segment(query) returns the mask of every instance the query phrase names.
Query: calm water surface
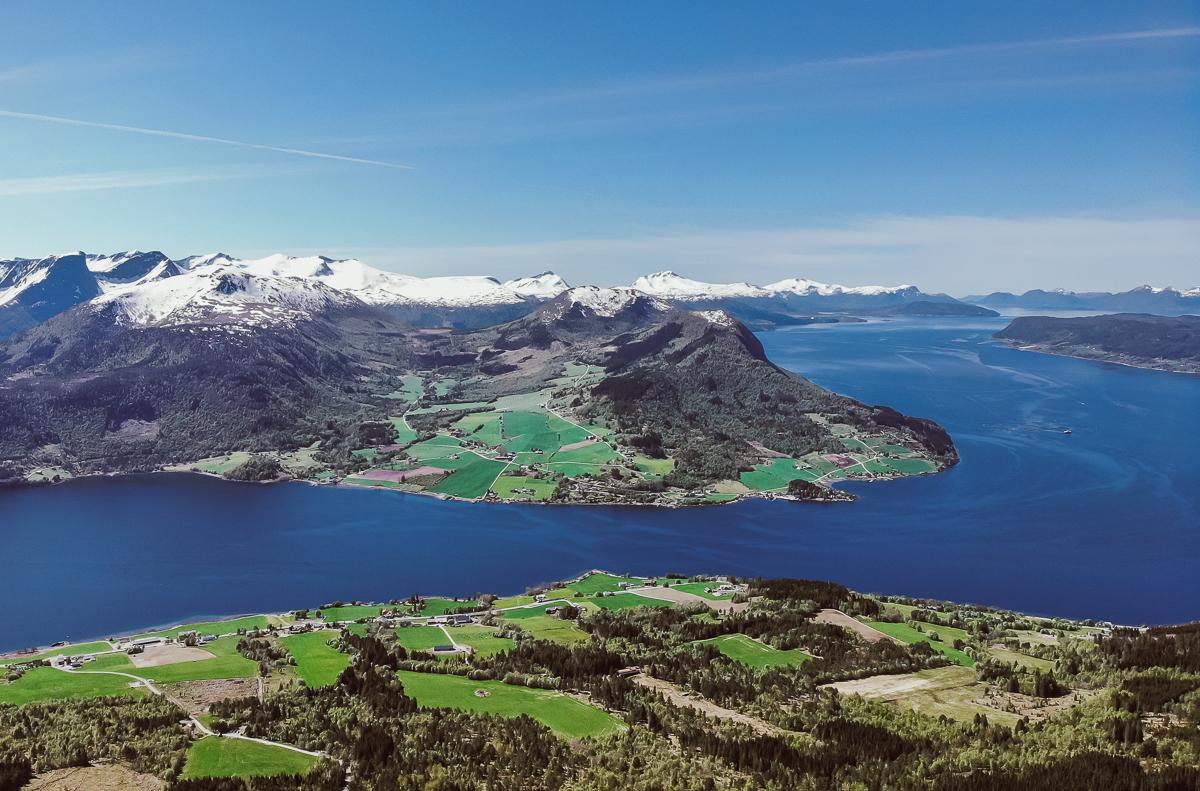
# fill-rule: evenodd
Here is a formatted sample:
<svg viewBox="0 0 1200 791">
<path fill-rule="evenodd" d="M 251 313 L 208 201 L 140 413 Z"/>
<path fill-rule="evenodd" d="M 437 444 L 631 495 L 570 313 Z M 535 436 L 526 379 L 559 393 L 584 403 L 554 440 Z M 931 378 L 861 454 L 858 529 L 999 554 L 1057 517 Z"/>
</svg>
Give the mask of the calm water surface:
<svg viewBox="0 0 1200 791">
<path fill-rule="evenodd" d="M 804 576 L 834 579 L 860 589 L 940 597 L 1052 614 L 1133 622 L 1167 622 L 1200 618 L 1200 377 L 1169 374 L 1023 352 L 995 345 L 988 340 L 1004 319 L 894 322 L 792 329 L 760 335 L 772 360 L 836 391 L 939 421 L 951 431 L 963 462 L 949 473 L 894 482 L 849 485 L 862 499 L 848 506 L 754 501 L 703 510 L 474 505 L 394 493 L 301 485 L 249 486 L 189 475 L 160 475 L 78 481 L 52 488 L 0 492 L 0 648 L 92 637 L 194 617 L 311 606 L 335 598 L 381 599 L 425 593 L 509 592 L 595 567 L 638 573 L 672 571 Z"/>
</svg>

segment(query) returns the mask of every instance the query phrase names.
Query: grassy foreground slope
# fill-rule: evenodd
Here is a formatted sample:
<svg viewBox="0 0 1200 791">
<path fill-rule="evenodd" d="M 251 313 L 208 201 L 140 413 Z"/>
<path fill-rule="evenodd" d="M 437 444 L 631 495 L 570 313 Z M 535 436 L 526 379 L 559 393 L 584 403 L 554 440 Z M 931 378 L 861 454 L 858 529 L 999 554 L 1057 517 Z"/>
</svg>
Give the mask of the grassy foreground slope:
<svg viewBox="0 0 1200 791">
<path fill-rule="evenodd" d="M 560 735 L 574 738 L 604 735 L 622 730 L 621 722 L 612 715 L 555 691 L 524 688 L 493 681 L 473 681 L 463 677 L 450 675 L 401 672 L 400 677 L 408 694 L 415 698 L 422 707 L 450 708 L 509 717 L 525 714 L 546 725 Z"/>
<path fill-rule="evenodd" d="M 242 739 L 214 737 L 207 737 L 196 742 L 189 750 L 182 775 L 184 779 L 216 777 L 243 777 L 298 774 L 304 774 L 316 764 L 317 758 L 298 752 Z"/>
</svg>

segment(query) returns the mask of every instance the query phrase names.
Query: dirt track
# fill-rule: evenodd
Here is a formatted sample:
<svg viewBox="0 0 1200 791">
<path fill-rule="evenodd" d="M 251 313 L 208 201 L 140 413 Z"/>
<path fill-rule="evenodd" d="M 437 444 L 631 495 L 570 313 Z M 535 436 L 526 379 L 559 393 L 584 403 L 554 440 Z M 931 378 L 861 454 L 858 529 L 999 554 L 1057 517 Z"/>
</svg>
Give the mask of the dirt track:
<svg viewBox="0 0 1200 791">
<path fill-rule="evenodd" d="M 135 668 L 146 668 L 191 661 L 200 661 L 214 658 L 214 654 L 199 648 L 172 644 L 170 645 L 157 645 L 147 646 L 142 653 L 133 654 L 129 657 Z"/>
<path fill-rule="evenodd" d="M 738 723 L 747 726 L 759 733 L 777 735 L 787 732 L 759 718 L 724 708 L 704 698 L 694 695 L 686 695 L 672 683 L 661 679 L 640 675 L 633 679 L 634 683 L 660 693 L 676 706 L 693 709 L 711 717 Z"/>
<path fill-rule="evenodd" d="M 152 775 L 137 773 L 121 765 L 112 764 L 108 765 L 64 768 L 41 773 L 23 787 L 22 791 L 76 791 L 83 788 L 89 791 L 160 791 L 164 787 L 162 781 Z"/>
<path fill-rule="evenodd" d="M 814 620 L 821 623 L 827 623 L 839 626 L 857 633 L 866 640 L 873 643 L 883 640 L 891 640 L 898 643 L 902 642 L 869 626 L 838 610 L 830 609 L 821 609 Z"/>
<path fill-rule="evenodd" d="M 749 606 L 747 602 L 735 603 L 729 600 L 712 600 L 687 592 L 668 587 L 651 586 L 631 589 L 629 592 L 646 597 L 680 604 L 701 603 L 713 610 L 724 613 L 735 612 L 745 609 Z"/>
</svg>

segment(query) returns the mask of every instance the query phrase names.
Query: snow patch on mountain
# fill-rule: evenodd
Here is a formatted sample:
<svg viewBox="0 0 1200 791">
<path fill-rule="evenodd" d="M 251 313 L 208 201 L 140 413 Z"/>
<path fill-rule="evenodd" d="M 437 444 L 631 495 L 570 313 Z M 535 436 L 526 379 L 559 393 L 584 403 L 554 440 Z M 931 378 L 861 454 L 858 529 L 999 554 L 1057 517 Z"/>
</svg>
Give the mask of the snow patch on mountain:
<svg viewBox="0 0 1200 791">
<path fill-rule="evenodd" d="M 555 273 L 548 271 L 538 275 L 505 281 L 502 285 L 507 288 L 524 297 L 547 300 L 556 297 L 570 288 L 566 281 Z"/>
<path fill-rule="evenodd" d="M 693 312 L 713 324 L 726 327 L 731 327 L 736 326 L 737 322 L 730 314 L 723 310 L 702 310 Z"/>
<path fill-rule="evenodd" d="M 689 279 L 671 271 L 664 271 L 640 277 L 633 283 L 631 288 L 666 299 L 696 301 L 735 298 L 762 298 L 796 296 L 879 296 L 919 291 L 911 285 L 889 286 L 846 286 L 835 284 L 828 284 L 801 278 L 789 278 L 764 286 L 755 285 L 744 282 L 720 284 Z"/>
<path fill-rule="evenodd" d="M 769 296 L 765 289 L 747 283 L 715 284 L 690 279 L 681 276 L 672 271 L 663 271 L 637 278 L 631 287 L 646 294 L 669 299 L 714 299 L 736 297 L 758 297 Z"/>
<path fill-rule="evenodd" d="M 160 280 L 112 289 L 91 302 L 96 310 L 113 309 L 118 323 L 140 326 L 175 326 L 197 323 L 210 323 L 255 326 L 292 326 L 321 312 L 335 308 L 362 305 L 358 299 L 315 280 L 296 277 L 255 274 L 235 266 L 219 265 L 205 267 Z"/>
<path fill-rule="evenodd" d="M 577 307 L 587 316 L 610 318 L 635 305 L 639 300 L 645 300 L 654 310 L 665 311 L 670 309 L 669 305 L 660 300 L 648 297 L 638 290 L 627 288 L 607 288 L 589 285 L 570 288 L 557 298 L 560 306 L 557 318 L 560 318 L 573 309 Z"/>
<path fill-rule="evenodd" d="M 846 286 L 835 284 L 828 284 L 801 278 L 789 278 L 763 287 L 764 291 L 774 295 L 819 296 L 838 296 L 842 295 L 875 296 L 900 293 L 919 290 L 914 286 L 906 284 L 897 286 Z"/>
</svg>

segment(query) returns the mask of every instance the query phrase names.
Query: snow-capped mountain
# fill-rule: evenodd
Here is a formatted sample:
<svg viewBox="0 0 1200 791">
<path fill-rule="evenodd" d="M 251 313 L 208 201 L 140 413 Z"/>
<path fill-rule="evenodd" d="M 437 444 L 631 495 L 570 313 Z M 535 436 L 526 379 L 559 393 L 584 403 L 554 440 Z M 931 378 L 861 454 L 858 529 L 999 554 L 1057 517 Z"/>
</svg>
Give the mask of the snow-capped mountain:
<svg viewBox="0 0 1200 791">
<path fill-rule="evenodd" d="M 20 331 L 100 294 L 100 288 L 95 278 L 87 268 L 85 254 L 78 252 L 35 260 L 27 259 L 15 259 L 0 261 L 0 337 Z"/>
<path fill-rule="evenodd" d="M 851 287 L 835 284 L 828 284 L 801 278 L 790 278 L 765 286 L 763 290 L 776 295 L 814 296 L 828 297 L 844 296 L 920 295 L 920 291 L 916 286 L 910 285 L 888 286 L 859 286 Z"/>
<path fill-rule="evenodd" d="M 726 311 L 737 319 L 760 327 L 789 324 L 844 320 L 847 314 L 879 314 L 893 312 L 904 306 L 917 305 L 909 311 L 920 316 L 922 304 L 935 303 L 939 315 L 952 314 L 959 302 L 944 294 L 925 294 L 913 285 L 885 286 L 849 286 L 830 284 L 799 278 L 786 279 L 764 286 L 743 282 L 721 284 L 692 280 L 669 270 L 640 277 L 633 282 L 632 288 L 684 307 L 699 310 L 717 309 Z"/>
<path fill-rule="evenodd" d="M 1117 312 L 1140 312 L 1164 315 L 1179 315 L 1200 312 L 1200 287 L 1183 289 L 1143 285 L 1125 292 L 1076 292 L 1063 289 L 1046 290 L 1034 289 L 1019 295 L 1007 292 L 996 292 L 987 295 L 966 297 L 967 302 L 994 307 L 1008 307 L 1035 310 L 1071 310 Z"/>
<path fill-rule="evenodd" d="M 239 259 L 224 253 L 209 253 L 172 260 L 160 252 L 129 251 L 107 255 L 74 254 L 37 260 L 21 259 L 0 262 L 0 337 L 26 328 L 81 303 L 104 297 L 98 304 L 113 309 L 128 322 L 199 321 L 206 316 L 256 314 L 256 322 L 301 309 L 319 293 L 318 306 L 341 301 L 332 292 L 384 310 L 415 326 L 472 328 L 523 316 L 569 288 L 563 279 L 550 272 L 503 283 L 489 276 L 418 277 L 379 270 L 354 259 L 276 255 L 255 259 Z M 236 281 L 244 285 L 235 299 L 210 299 L 214 278 L 233 284 L 231 276 L 240 272 L 251 277 Z M 247 312 L 244 307 L 260 297 L 271 307 Z M 169 287 L 160 284 L 181 277 L 186 279 Z"/>
<path fill-rule="evenodd" d="M 180 274 L 180 268 L 162 253 L 155 251 L 150 252 L 130 251 L 105 256 L 87 255 L 87 268 L 96 278 L 102 290 L 109 286 L 130 284 L 140 282 L 148 282 Z"/>
<path fill-rule="evenodd" d="M 358 298 L 313 279 L 253 273 L 227 263 L 199 268 L 168 278 L 111 289 L 90 302 L 85 308 L 101 313 L 110 311 L 117 324 L 166 327 L 186 324 L 207 324 L 219 326 L 288 326 L 337 308 L 348 308 L 363 305 Z"/>
<path fill-rule="evenodd" d="M 505 281 L 502 285 L 523 296 L 538 299 L 552 299 L 570 288 L 566 281 L 555 273 L 547 271 L 535 276 Z"/>
<path fill-rule="evenodd" d="M 546 314 L 554 318 L 561 318 L 568 315 L 597 318 L 614 318 L 627 311 L 636 308 L 646 311 L 664 312 L 670 309 L 670 305 L 662 300 L 648 296 L 637 290 L 629 288 L 607 288 L 595 286 L 579 286 L 563 291 L 546 309 Z"/>
<path fill-rule="evenodd" d="M 672 271 L 665 271 L 639 277 L 634 282 L 631 287 L 641 292 L 666 299 L 679 300 L 702 300 L 745 297 L 754 298 L 766 297 L 772 295 L 766 289 L 746 283 L 720 284 L 709 283 L 690 279 L 679 275 Z"/>
<path fill-rule="evenodd" d="M 798 278 L 785 279 L 765 286 L 754 285 L 744 282 L 723 284 L 703 282 L 687 278 L 670 271 L 664 271 L 637 278 L 632 285 L 634 289 L 666 299 L 692 301 L 731 298 L 767 298 L 785 296 L 797 296 L 801 297 L 874 296 L 920 294 L 920 290 L 911 285 L 889 286 L 845 286 Z"/>
</svg>

